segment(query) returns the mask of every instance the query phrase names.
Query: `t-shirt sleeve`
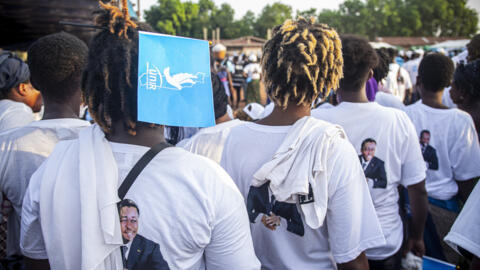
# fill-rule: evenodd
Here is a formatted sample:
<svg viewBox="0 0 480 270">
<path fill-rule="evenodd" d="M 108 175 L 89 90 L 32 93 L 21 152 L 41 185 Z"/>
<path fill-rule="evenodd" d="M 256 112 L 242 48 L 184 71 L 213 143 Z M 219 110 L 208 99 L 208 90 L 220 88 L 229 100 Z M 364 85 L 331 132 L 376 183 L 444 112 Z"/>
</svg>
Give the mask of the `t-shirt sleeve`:
<svg viewBox="0 0 480 270">
<path fill-rule="evenodd" d="M 399 150 L 401 154 L 401 159 L 402 167 L 401 172 L 402 176 L 401 180 L 401 184 L 405 187 L 416 184 L 422 181 L 426 178 L 426 170 L 427 170 L 422 154 L 417 136 L 416 130 L 412 122 L 407 115 L 402 111 L 400 115 L 403 121 L 399 122 L 403 124 L 402 130 L 406 133 L 401 132 L 397 133 L 400 136 L 406 136 Z"/>
<path fill-rule="evenodd" d="M 40 185 L 42 176 L 44 172 L 45 164 L 44 162 L 32 176 L 24 198 L 22 207 L 20 245 L 23 255 L 33 259 L 48 259 L 46 248 L 43 237 L 40 221 L 40 208 L 39 204 L 40 196 Z"/>
<path fill-rule="evenodd" d="M 215 209 L 216 208 L 211 240 L 205 250 L 206 264 L 206 269 L 247 269 L 260 269 L 260 264 L 255 255 L 250 230 L 249 222 L 243 198 L 235 185 L 233 181 L 224 170 L 218 167 L 219 175 L 224 181 L 225 185 L 218 185 L 216 189 Z"/>
<path fill-rule="evenodd" d="M 469 115 L 459 114 L 458 120 L 453 123 L 456 127 L 457 132 L 455 138 L 451 138 L 454 142 L 453 146 L 450 150 L 450 155 L 451 163 L 454 179 L 460 181 L 468 180 L 480 176 L 480 168 L 479 164 L 480 156 L 480 148 L 478 136 L 476 132 L 472 118 Z"/>
<path fill-rule="evenodd" d="M 480 258 L 480 210 L 480 184 L 477 184 L 451 229 L 444 240 L 446 242 L 456 250 L 458 251 L 458 246 L 459 246 Z"/>
<path fill-rule="evenodd" d="M 370 195 L 365 177 L 356 153 L 352 145 L 345 139 L 339 139 L 331 151 L 335 153 L 330 156 L 327 168 L 332 168 L 329 172 L 329 197 L 326 221 L 331 251 L 336 262 L 339 263 L 345 263 L 353 260 L 359 256 L 359 254 L 367 249 L 384 245 L 385 241 Z"/>
</svg>

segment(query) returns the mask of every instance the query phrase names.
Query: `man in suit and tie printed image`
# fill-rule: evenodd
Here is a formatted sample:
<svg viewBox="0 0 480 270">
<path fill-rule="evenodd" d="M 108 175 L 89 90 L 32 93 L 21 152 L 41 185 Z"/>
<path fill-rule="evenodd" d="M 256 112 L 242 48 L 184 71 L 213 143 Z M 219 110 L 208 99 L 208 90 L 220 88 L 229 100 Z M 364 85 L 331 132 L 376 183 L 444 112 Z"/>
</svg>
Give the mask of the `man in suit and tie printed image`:
<svg viewBox="0 0 480 270">
<path fill-rule="evenodd" d="M 438 170 L 439 167 L 438 162 L 438 158 L 436 153 L 436 149 L 429 145 L 431 135 L 429 130 L 422 130 L 420 134 L 420 142 L 422 153 L 428 169 L 431 170 Z"/>
<path fill-rule="evenodd" d="M 387 180 L 384 162 L 378 158 L 374 156 L 376 148 L 376 141 L 371 138 L 367 138 L 362 142 L 361 147 L 361 155 L 359 155 L 359 159 L 365 174 L 366 178 L 373 181 L 373 188 L 386 188 L 387 184 Z"/>
<path fill-rule="evenodd" d="M 118 206 L 119 210 L 122 236 L 124 244 L 121 248 L 122 256 L 122 260 L 124 265 L 124 269 L 134 270 L 135 269 L 155 269 L 164 270 L 169 269 L 167 262 L 163 258 L 160 252 L 160 248 L 158 244 L 138 234 L 139 214 L 139 209 L 133 200 L 123 199 Z"/>
</svg>

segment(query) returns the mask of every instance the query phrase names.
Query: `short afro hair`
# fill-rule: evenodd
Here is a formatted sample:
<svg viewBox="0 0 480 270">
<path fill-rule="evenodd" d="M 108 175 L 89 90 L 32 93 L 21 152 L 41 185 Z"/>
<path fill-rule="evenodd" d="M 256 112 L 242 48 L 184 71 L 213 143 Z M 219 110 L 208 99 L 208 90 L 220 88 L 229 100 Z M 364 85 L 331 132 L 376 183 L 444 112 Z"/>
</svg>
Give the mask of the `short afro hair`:
<svg viewBox="0 0 480 270">
<path fill-rule="evenodd" d="M 31 82 L 34 87 L 40 90 L 41 94 L 57 100 L 64 100 L 70 98 L 73 92 L 80 89 L 80 84 L 83 70 L 86 64 L 88 52 L 88 48 L 84 42 L 78 38 L 68 33 L 60 32 L 61 33 L 52 34 L 41 38 L 32 44 L 28 50 L 28 63 L 31 74 Z"/>
<path fill-rule="evenodd" d="M 468 96 L 471 101 L 480 101 L 480 59 L 478 59 L 465 65 L 460 64 L 455 71 L 454 76 L 454 83 L 457 88 L 465 92 Z"/>
<path fill-rule="evenodd" d="M 379 61 L 376 53 L 366 39 L 358 36 L 350 35 L 345 35 L 341 36 L 343 59 L 344 63 L 343 70 L 343 77 L 340 81 L 340 88 L 343 90 L 349 90 L 356 91 L 362 89 L 368 79 L 369 71 L 375 67 Z"/>
<path fill-rule="evenodd" d="M 376 52 L 378 59 L 377 65 L 376 66 L 373 70 L 374 72 L 373 76 L 377 82 L 381 82 L 384 78 L 386 78 L 389 72 L 389 67 L 390 61 L 388 53 L 383 49 L 377 49 Z"/>
<path fill-rule="evenodd" d="M 480 34 L 478 34 L 474 36 L 467 45 L 468 55 L 468 61 L 473 61 L 480 58 Z"/>
<path fill-rule="evenodd" d="M 454 65 L 451 59 L 444 55 L 439 53 L 430 53 L 423 57 L 422 61 L 420 63 L 418 71 L 418 82 L 423 84 L 423 89 L 432 92 L 437 92 L 443 90 L 445 87 L 449 86 L 452 80 L 454 69 Z"/>
</svg>

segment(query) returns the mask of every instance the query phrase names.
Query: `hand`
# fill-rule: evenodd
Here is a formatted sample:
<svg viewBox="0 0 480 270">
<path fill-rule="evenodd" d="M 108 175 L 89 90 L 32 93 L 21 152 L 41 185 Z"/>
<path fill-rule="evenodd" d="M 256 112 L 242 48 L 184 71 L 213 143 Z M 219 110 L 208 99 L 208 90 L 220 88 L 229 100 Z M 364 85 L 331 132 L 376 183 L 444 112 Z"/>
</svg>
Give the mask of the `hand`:
<svg viewBox="0 0 480 270">
<path fill-rule="evenodd" d="M 406 250 L 404 252 L 404 256 L 410 251 L 415 255 L 422 258 L 425 253 L 425 245 L 423 239 L 417 239 L 409 238 L 407 244 Z"/>
<path fill-rule="evenodd" d="M 264 226 L 273 231 L 277 229 L 275 228 L 278 226 L 280 226 L 280 217 L 272 213 L 270 213 L 270 216 L 264 215 L 263 215 L 261 220 L 264 225 Z"/>
</svg>

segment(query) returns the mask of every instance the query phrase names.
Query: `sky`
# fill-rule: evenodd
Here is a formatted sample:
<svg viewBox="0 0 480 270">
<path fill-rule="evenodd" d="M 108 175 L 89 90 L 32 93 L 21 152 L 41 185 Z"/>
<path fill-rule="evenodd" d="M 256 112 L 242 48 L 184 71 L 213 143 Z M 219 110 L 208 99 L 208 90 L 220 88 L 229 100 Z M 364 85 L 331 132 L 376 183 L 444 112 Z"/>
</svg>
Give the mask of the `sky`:
<svg viewBox="0 0 480 270">
<path fill-rule="evenodd" d="M 277 2 L 281 2 L 288 5 L 292 6 L 294 13 L 298 10 L 306 10 L 315 7 L 318 11 L 324 9 L 337 9 L 339 5 L 344 1 L 342 0 L 214 0 L 214 1 L 218 7 L 223 3 L 227 3 L 231 5 L 235 11 L 235 19 L 239 19 L 249 10 L 253 11 L 257 16 L 265 5 L 270 4 Z M 153 5 L 157 4 L 157 0 L 140 0 L 140 3 L 142 11 L 142 17 L 143 15 L 143 10 L 148 9 Z M 480 14 L 480 0 L 468 0 L 466 5 L 476 10 Z M 138 0 L 131 0 L 132 3 L 136 3 Z M 480 25 L 480 15 L 479 16 L 479 27 Z M 197 0 L 193 0 L 193 2 L 197 2 Z"/>
</svg>

